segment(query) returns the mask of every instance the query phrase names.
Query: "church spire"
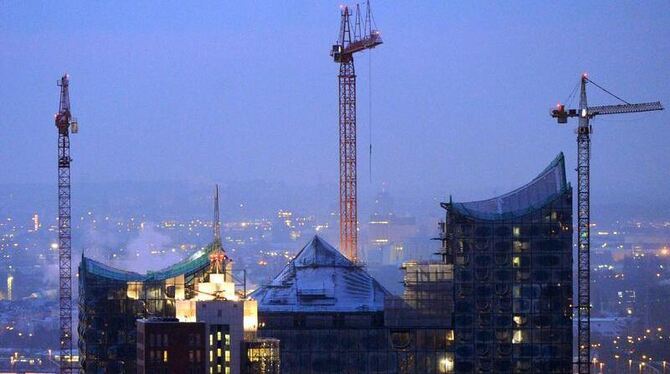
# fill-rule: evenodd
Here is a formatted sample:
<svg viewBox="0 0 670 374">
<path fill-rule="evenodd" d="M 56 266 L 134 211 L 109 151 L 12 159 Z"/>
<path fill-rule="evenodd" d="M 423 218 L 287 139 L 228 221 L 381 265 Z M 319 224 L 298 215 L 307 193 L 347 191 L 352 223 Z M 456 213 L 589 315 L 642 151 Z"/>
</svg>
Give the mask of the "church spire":
<svg viewBox="0 0 670 374">
<path fill-rule="evenodd" d="M 218 184 L 215 185 L 214 208 L 214 218 L 213 222 L 214 240 L 215 243 L 218 243 L 218 245 L 221 245 L 221 228 L 219 208 L 219 188 Z"/>
</svg>

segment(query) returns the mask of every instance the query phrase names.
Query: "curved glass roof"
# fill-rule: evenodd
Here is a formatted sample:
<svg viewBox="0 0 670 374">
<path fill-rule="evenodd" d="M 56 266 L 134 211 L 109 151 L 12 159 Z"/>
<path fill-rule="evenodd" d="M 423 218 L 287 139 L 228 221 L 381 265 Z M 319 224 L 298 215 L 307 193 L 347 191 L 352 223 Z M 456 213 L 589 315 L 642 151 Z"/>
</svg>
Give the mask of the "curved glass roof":
<svg viewBox="0 0 670 374">
<path fill-rule="evenodd" d="M 184 274 L 191 274 L 209 267 L 209 254 L 218 247 L 212 244 L 205 248 L 197 251 L 187 258 L 166 268 L 156 271 L 149 271 L 145 274 L 127 271 L 111 267 L 93 259 L 82 256 L 82 264 L 85 271 L 92 274 L 110 279 L 128 282 L 129 281 L 143 282 L 152 281 L 161 281 Z"/>
<path fill-rule="evenodd" d="M 540 208 L 570 187 L 566 180 L 564 156 L 562 151 L 540 174 L 527 184 L 503 195 L 486 200 L 458 203 L 451 203 L 452 207 L 461 214 L 483 219 L 502 219 L 508 217 L 515 217 L 526 214 L 531 211 Z"/>
</svg>

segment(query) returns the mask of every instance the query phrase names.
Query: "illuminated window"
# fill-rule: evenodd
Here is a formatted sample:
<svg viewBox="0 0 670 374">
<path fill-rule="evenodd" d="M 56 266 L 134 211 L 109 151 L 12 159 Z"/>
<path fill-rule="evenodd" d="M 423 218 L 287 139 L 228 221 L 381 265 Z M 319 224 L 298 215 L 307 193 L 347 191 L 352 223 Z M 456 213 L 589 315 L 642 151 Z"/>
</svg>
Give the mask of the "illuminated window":
<svg viewBox="0 0 670 374">
<path fill-rule="evenodd" d="M 526 338 L 527 333 L 523 330 L 514 330 L 512 341 L 513 344 L 518 344 L 523 342 L 527 339 Z"/>
<path fill-rule="evenodd" d="M 447 340 L 449 341 L 453 341 L 454 339 L 454 330 L 447 330 Z"/>
<path fill-rule="evenodd" d="M 217 365 L 217 373 L 221 373 L 222 371 L 222 367 L 219 363 L 219 365 Z"/>
<path fill-rule="evenodd" d="M 168 351 L 166 350 L 164 351 L 163 352 L 163 362 L 167 363 L 168 361 Z"/>
<path fill-rule="evenodd" d="M 215 344 L 213 342 L 213 334 L 210 334 L 209 337 L 209 344 L 211 345 Z"/>
<path fill-rule="evenodd" d="M 226 367 L 225 370 L 225 374 L 230 374 L 231 372 L 231 371 L 230 367 Z"/>
<path fill-rule="evenodd" d="M 214 361 L 213 353 L 214 352 L 210 350 L 209 355 L 209 361 L 212 362 Z"/>
<path fill-rule="evenodd" d="M 517 226 L 513 227 L 513 236 L 515 237 L 519 237 L 520 235 L 520 227 L 515 227 Z"/>
<path fill-rule="evenodd" d="M 222 357 L 222 353 L 221 348 L 217 348 L 217 357 Z"/>
<path fill-rule="evenodd" d="M 526 318 L 526 317 L 519 315 L 515 315 L 513 318 L 514 321 L 517 326 L 521 326 L 525 324 L 527 319 Z"/>
<path fill-rule="evenodd" d="M 439 373 L 452 373 L 454 370 L 454 360 L 452 356 L 448 355 L 440 360 L 439 371 Z"/>
<path fill-rule="evenodd" d="M 226 362 L 230 362 L 230 352 L 231 351 L 227 350 L 225 352 L 225 360 Z"/>
<path fill-rule="evenodd" d="M 514 267 L 519 267 L 521 263 L 520 257 L 518 256 L 513 256 L 513 262 L 512 260 L 513 266 Z"/>
<path fill-rule="evenodd" d="M 225 343 L 226 345 L 230 345 L 230 336 L 231 335 L 227 334 L 225 336 Z"/>
<path fill-rule="evenodd" d="M 221 341 L 222 337 L 222 335 L 221 331 L 218 331 L 217 334 L 217 341 Z"/>
</svg>

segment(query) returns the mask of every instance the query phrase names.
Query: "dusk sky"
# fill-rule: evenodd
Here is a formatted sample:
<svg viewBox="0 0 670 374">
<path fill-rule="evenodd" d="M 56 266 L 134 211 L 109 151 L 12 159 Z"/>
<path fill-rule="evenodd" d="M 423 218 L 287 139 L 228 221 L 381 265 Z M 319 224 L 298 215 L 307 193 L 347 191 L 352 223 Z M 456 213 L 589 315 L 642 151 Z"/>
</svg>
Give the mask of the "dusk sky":
<svg viewBox="0 0 670 374">
<path fill-rule="evenodd" d="M 230 182 L 263 179 L 295 185 L 338 182 L 337 65 L 328 54 L 339 30 L 339 3 L 330 1 L 196 2 L 101 2 L 79 1 L 51 2 L 3 1 L 0 5 L 0 122 L 5 133 L 0 137 L 0 183 L 56 183 L 56 131 L 52 119 L 59 106 L 57 80 L 65 71 L 71 75 L 71 103 L 81 131 L 72 138 L 73 182 L 154 181 Z M 435 1 L 407 2 L 373 1 L 371 7 L 385 43 L 371 52 L 355 55 L 358 80 L 359 185 L 376 191 L 384 183 L 390 190 L 422 196 L 449 196 L 459 200 L 483 199 L 519 186 L 538 174 L 560 151 L 566 152 L 568 175 L 575 186 L 576 156 L 575 120 L 559 127 L 549 115 L 550 107 L 566 99 L 584 71 L 597 83 L 631 102 L 656 101 L 670 107 L 670 1 L 619 2 L 449 2 Z M 609 200 L 670 202 L 670 111 L 596 118 L 594 124 L 592 165 L 594 204 Z M 591 85 L 588 100 L 593 105 L 618 103 Z M 370 82 L 372 87 L 372 186 L 368 166 Z"/>
</svg>

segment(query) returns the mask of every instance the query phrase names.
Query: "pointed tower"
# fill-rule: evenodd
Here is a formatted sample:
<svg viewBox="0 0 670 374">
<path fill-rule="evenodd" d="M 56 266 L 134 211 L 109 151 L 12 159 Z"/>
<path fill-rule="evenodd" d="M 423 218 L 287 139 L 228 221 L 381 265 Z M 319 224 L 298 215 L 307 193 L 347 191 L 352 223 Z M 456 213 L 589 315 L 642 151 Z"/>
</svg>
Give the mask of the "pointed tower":
<svg viewBox="0 0 670 374">
<path fill-rule="evenodd" d="M 215 278 L 222 276 L 224 281 L 231 281 L 232 262 L 226 254 L 222 246 L 219 201 L 219 191 L 218 184 L 215 185 L 214 206 L 213 233 L 214 239 L 212 245 L 214 247 L 209 256 L 210 262 L 210 281 L 212 277 L 212 274 L 216 274 Z"/>
<path fill-rule="evenodd" d="M 218 184 L 215 185 L 214 208 L 214 218 L 213 222 L 214 240 L 215 245 L 217 242 L 221 247 L 221 225 L 220 221 L 219 198 L 219 188 Z"/>
</svg>

